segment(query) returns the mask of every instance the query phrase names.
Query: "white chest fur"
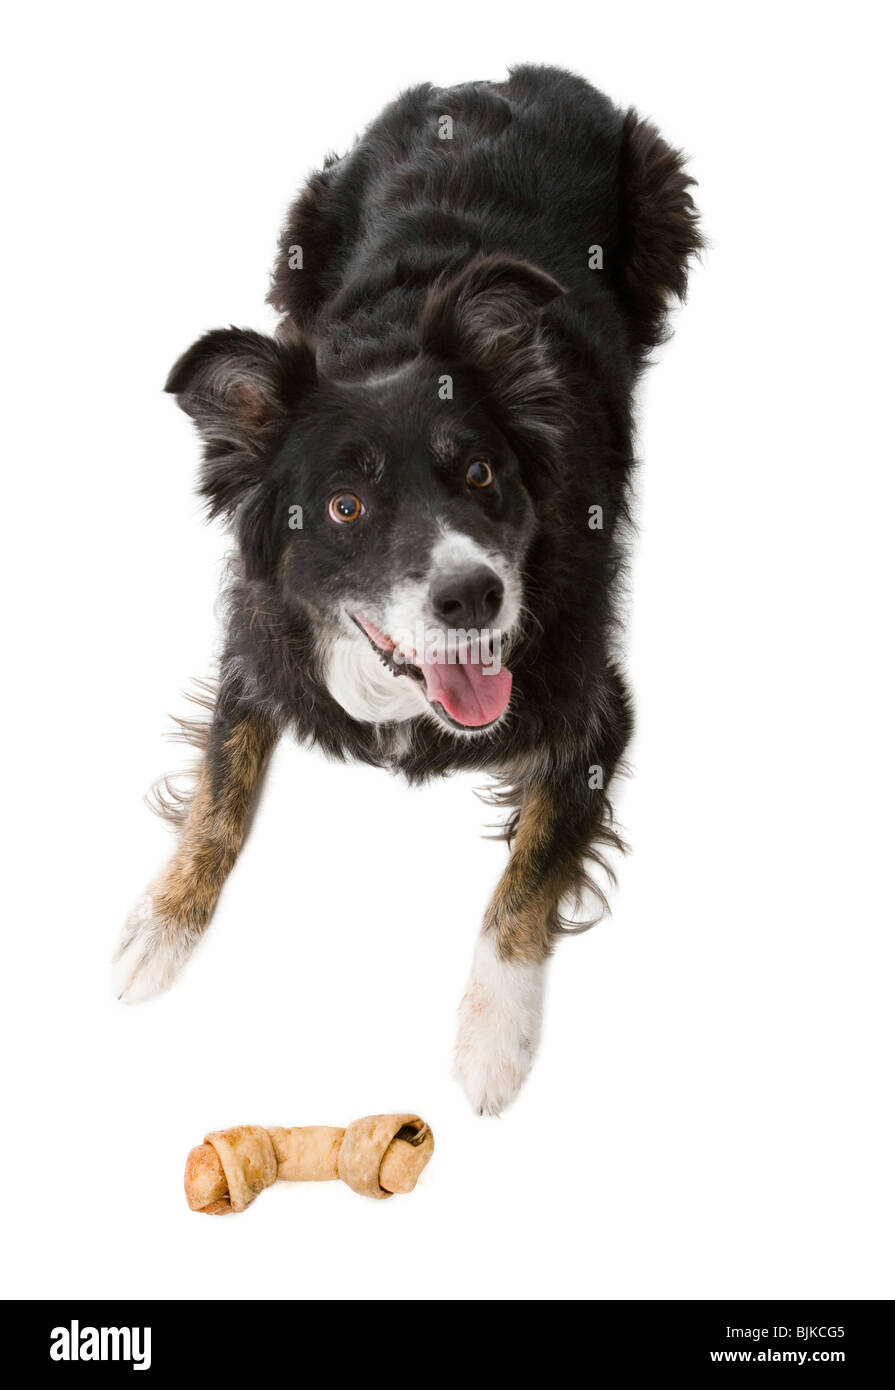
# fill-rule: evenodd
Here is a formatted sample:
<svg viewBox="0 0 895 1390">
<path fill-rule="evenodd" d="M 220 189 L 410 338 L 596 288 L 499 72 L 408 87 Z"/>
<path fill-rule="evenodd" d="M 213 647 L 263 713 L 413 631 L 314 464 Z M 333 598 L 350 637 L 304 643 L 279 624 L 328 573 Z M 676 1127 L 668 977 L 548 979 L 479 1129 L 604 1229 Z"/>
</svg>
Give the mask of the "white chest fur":
<svg viewBox="0 0 895 1390">
<path fill-rule="evenodd" d="M 323 664 L 325 681 L 330 694 L 352 718 L 367 723 L 400 722 L 415 718 L 428 711 L 428 704 L 420 687 L 405 675 L 396 676 L 384 666 L 370 645 L 351 636 L 339 635 L 329 645 Z"/>
</svg>

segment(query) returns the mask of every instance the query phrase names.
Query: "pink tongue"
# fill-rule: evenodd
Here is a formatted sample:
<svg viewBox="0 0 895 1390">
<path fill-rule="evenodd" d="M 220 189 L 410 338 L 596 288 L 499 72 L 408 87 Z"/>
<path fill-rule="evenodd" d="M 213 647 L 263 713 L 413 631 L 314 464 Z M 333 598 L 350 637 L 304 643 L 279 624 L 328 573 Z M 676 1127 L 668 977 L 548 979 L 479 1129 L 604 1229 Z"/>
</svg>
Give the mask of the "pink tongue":
<svg viewBox="0 0 895 1390">
<path fill-rule="evenodd" d="M 431 703 L 439 703 L 453 721 L 467 727 L 480 727 L 491 723 L 505 711 L 509 702 L 512 684 L 512 675 L 505 667 L 491 668 L 486 672 L 481 663 L 463 662 L 432 662 L 425 660 L 421 667 L 425 680 L 427 697 Z"/>
</svg>

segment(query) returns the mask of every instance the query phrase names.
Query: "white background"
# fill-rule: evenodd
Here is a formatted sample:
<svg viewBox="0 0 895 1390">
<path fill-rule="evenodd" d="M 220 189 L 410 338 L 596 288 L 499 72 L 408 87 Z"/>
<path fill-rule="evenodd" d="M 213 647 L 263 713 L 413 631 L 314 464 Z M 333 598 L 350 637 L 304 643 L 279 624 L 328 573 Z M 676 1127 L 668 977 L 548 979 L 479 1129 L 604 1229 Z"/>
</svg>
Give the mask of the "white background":
<svg viewBox="0 0 895 1390">
<path fill-rule="evenodd" d="M 312 7 L 238 3 L 20 7 L 5 50 L 3 541 L 5 849 L 3 982 L 3 1278 L 7 1295 L 386 1299 L 892 1296 L 892 485 L 890 140 L 882 6 L 386 4 Z M 506 851 L 478 837 L 489 816 L 466 777 L 412 792 L 383 772 L 327 764 L 288 742 L 278 750 L 254 829 L 202 948 L 171 994 L 128 1011 L 110 998 L 108 961 L 126 912 L 171 848 L 140 796 L 184 751 L 163 741 L 166 711 L 186 713 L 180 687 L 212 669 L 222 533 L 204 527 L 192 488 L 199 451 L 188 421 L 160 390 L 170 364 L 201 331 L 222 323 L 272 327 L 263 299 L 282 216 L 300 182 L 406 85 L 504 77 L 507 64 L 533 59 L 572 66 L 689 150 L 710 247 L 671 345 L 639 395 L 641 469 L 629 649 L 639 728 L 618 810 L 630 844 L 611 920 L 556 952 L 540 1058 L 519 1102 L 500 1120 L 475 1119 L 449 1073 L 455 1015 L 479 922 Z M 436 1155 L 413 1196 L 374 1204 L 338 1185 L 277 1185 L 239 1219 L 211 1220 L 189 1213 L 180 1188 L 184 1154 L 208 1129 L 237 1123 L 334 1124 L 388 1109 L 417 1109 L 436 1129 Z"/>
</svg>

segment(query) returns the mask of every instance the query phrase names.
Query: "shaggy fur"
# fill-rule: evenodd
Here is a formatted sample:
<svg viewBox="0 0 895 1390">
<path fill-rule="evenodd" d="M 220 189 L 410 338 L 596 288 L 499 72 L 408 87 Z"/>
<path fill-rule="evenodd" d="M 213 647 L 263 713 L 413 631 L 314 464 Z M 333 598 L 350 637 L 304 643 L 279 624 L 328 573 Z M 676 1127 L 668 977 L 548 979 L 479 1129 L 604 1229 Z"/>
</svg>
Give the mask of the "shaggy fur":
<svg viewBox="0 0 895 1390">
<path fill-rule="evenodd" d="M 173 368 L 167 387 L 196 423 L 205 446 L 200 485 L 211 515 L 230 519 L 238 548 L 220 681 L 198 786 L 175 867 L 141 919 L 147 951 L 130 955 L 123 992 L 171 972 L 151 960 L 154 942 L 200 933 L 238 848 L 247 808 L 272 740 L 286 727 L 332 754 L 390 767 L 414 781 L 466 767 L 494 775 L 513 853 L 485 922 L 487 998 L 504 991 L 488 1029 L 468 1018 L 462 1052 L 473 1057 L 463 1078 L 478 1109 L 497 1110 L 511 1098 L 533 1050 L 534 1025 L 499 1032 L 515 998 L 540 1005 L 539 969 L 565 925 L 561 905 L 597 887 L 586 868 L 619 844 L 606 794 L 631 732 L 631 706 L 614 650 L 616 592 L 621 571 L 632 459 L 632 391 L 651 350 L 665 336 L 668 302 L 685 296 L 688 262 L 701 245 L 682 157 L 632 111 L 623 113 L 581 79 L 556 69 L 525 65 L 500 84 L 414 88 L 388 107 L 346 156 L 330 158 L 299 195 L 283 230 L 269 298 L 283 318 L 276 339 L 238 329 L 217 329 L 198 341 Z M 333 694 L 336 649 L 343 683 L 370 654 L 344 617 L 394 591 L 426 593 L 427 559 L 441 534 L 460 537 L 504 577 L 498 590 L 519 588 L 505 660 L 512 673 L 512 698 L 506 714 L 479 732 L 457 728 L 421 707 L 414 717 L 355 718 Z M 364 519 L 351 526 L 335 524 L 326 504 L 342 488 L 365 500 Z M 462 481 L 469 457 L 491 459 L 496 484 L 479 492 Z M 288 524 L 296 503 L 304 516 L 299 532 Z"/>
</svg>

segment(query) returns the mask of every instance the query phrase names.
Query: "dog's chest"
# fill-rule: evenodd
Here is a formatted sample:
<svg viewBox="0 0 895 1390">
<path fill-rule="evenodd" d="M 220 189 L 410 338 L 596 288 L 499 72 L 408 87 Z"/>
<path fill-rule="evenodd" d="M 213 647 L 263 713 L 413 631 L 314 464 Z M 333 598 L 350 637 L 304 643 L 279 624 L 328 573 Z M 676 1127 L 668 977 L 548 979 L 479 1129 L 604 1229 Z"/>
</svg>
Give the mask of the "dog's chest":
<svg viewBox="0 0 895 1390">
<path fill-rule="evenodd" d="M 426 709 L 426 703 L 416 684 L 405 677 L 393 675 L 391 671 L 383 666 L 373 649 L 341 634 L 330 642 L 324 654 L 322 665 L 325 683 L 332 698 L 353 718 L 361 722 L 377 725 L 400 723 L 419 717 Z"/>
</svg>

